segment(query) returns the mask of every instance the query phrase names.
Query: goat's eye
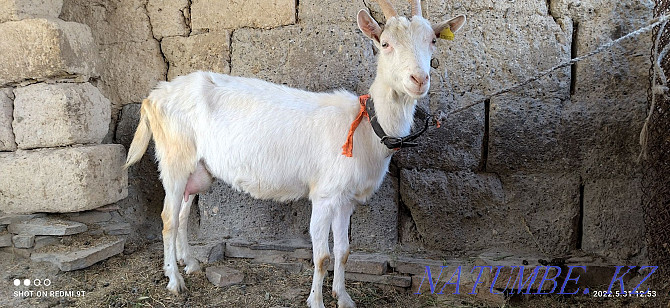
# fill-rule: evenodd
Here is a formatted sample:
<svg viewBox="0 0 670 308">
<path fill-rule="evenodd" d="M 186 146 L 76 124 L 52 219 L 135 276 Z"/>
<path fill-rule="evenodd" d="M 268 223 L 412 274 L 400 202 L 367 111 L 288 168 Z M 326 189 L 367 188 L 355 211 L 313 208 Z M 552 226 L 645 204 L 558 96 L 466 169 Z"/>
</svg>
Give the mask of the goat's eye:
<svg viewBox="0 0 670 308">
<path fill-rule="evenodd" d="M 437 41 L 436 38 L 433 38 L 432 40 L 432 44 L 436 44 Z"/>
<path fill-rule="evenodd" d="M 390 45 L 386 42 L 384 42 L 380 45 L 384 48 L 386 48 Z"/>
</svg>

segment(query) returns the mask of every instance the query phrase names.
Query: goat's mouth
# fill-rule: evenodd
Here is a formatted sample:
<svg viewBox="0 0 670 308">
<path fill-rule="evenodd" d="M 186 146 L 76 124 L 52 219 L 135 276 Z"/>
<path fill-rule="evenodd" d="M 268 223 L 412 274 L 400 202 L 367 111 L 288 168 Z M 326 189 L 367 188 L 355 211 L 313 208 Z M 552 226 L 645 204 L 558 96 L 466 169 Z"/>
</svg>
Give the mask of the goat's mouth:
<svg viewBox="0 0 670 308">
<path fill-rule="evenodd" d="M 411 97 L 415 99 L 417 99 L 421 98 L 427 94 L 429 89 L 429 85 L 427 85 L 420 88 L 413 89 L 409 87 L 405 86 L 405 92 Z"/>
</svg>

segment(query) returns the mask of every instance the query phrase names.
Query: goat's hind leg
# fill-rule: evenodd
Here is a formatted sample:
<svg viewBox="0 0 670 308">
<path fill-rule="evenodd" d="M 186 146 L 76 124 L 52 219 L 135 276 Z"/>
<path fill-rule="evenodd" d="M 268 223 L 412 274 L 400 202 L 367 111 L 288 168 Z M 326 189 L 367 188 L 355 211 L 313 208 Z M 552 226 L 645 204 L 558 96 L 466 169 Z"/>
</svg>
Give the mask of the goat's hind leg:
<svg viewBox="0 0 670 308">
<path fill-rule="evenodd" d="M 179 216 L 181 208 L 182 196 L 187 179 L 187 177 L 175 178 L 162 174 L 163 178 L 163 183 L 166 193 L 163 210 L 161 214 L 163 225 L 164 261 L 164 268 L 165 274 L 169 279 L 167 289 L 175 294 L 186 290 L 185 284 L 183 278 L 179 272 L 177 261 L 177 233 L 179 226 Z"/>
<path fill-rule="evenodd" d="M 186 274 L 190 274 L 199 271 L 200 267 L 198 262 L 192 255 L 190 246 L 188 243 L 188 222 L 191 206 L 196 194 L 207 191 L 213 180 L 213 178 L 207 170 L 202 161 L 200 161 L 196 167 L 194 172 L 189 175 L 184 192 L 184 200 L 179 215 L 179 224 L 176 243 L 177 245 L 177 260 L 186 264 L 185 269 Z"/>
</svg>

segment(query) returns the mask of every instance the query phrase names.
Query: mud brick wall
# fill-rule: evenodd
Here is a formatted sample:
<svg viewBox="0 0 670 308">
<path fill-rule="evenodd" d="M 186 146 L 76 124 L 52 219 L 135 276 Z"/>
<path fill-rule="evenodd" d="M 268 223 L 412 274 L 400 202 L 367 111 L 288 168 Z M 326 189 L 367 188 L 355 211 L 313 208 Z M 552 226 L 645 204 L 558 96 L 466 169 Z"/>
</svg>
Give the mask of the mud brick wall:
<svg viewBox="0 0 670 308">
<path fill-rule="evenodd" d="M 393 159 L 391 171 L 381 189 L 369 203 L 358 207 L 352 219 L 351 239 L 355 249 L 429 251 L 445 256 L 472 255 L 491 250 L 540 252 L 560 256 L 578 249 L 611 258 L 633 261 L 646 259 L 645 228 L 642 219 L 638 136 L 646 113 L 650 40 L 648 33 L 585 61 L 553 73 L 515 91 L 492 97 L 488 96 L 562 62 L 584 54 L 645 25 L 652 15 L 653 1 L 575 0 L 459 1 L 424 0 L 424 16 L 434 22 L 464 13 L 469 21 L 453 42 L 440 41 L 433 62 L 431 92 L 420 104 L 447 113 L 481 99 L 482 103 L 449 117 L 440 128 L 432 128 L 417 148 L 400 151 Z M 95 76 L 95 85 L 111 103 L 110 129 L 103 141 L 129 145 L 138 119 L 139 104 L 157 82 L 200 69 L 258 78 L 314 91 L 342 88 L 364 95 L 374 76 L 375 49 L 356 27 L 355 14 L 360 9 L 369 9 L 381 23 L 384 17 L 374 1 L 314 0 L 233 1 L 63 0 L 60 19 L 86 25 L 98 60 L 93 67 L 76 65 L 67 58 L 86 49 L 75 44 L 66 56 L 48 55 L 57 65 L 48 66 L 70 76 Z M 218 181 L 209 192 L 200 196 L 191 221 L 192 240 L 208 242 L 237 237 L 257 241 L 308 236 L 310 205 L 304 200 L 284 204 L 253 199 Z M 117 204 L 140 233 L 154 239 L 159 233 L 163 194 L 151 153 L 129 171 L 128 197 Z M 29 67 L 0 74 L 0 79 L 15 83 L 26 78 L 39 79 L 38 68 Z M 46 21 L 38 25 L 46 29 L 66 29 L 71 23 Z M 407 1 L 395 0 L 395 5 L 400 14 L 408 14 Z M 3 106 L 10 105 L 16 90 L 0 98 Z M 9 135 L 0 124 L 0 138 Z M 10 57 L 16 53 L 1 52 L 0 57 Z M 24 14 L 19 7 L 12 16 Z"/>
</svg>

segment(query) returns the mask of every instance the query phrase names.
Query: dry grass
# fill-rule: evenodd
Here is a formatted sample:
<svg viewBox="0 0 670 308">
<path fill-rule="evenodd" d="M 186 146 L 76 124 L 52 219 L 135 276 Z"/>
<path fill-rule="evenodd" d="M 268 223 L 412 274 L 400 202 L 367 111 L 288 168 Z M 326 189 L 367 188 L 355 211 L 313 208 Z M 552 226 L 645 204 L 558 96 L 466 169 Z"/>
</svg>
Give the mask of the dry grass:
<svg viewBox="0 0 670 308">
<path fill-rule="evenodd" d="M 281 268 L 265 264 L 258 264 L 242 259 L 228 259 L 208 266 L 224 265 L 241 271 L 245 274 L 244 283 L 226 288 L 218 288 L 209 283 L 203 273 L 184 276 L 189 292 L 176 296 L 166 291 L 167 280 L 162 273 L 162 249 L 159 242 L 145 247 L 128 246 L 124 255 L 114 257 L 84 270 L 64 273 L 46 264 L 35 264 L 4 253 L 0 254 L 0 267 L 3 280 L 8 283 L 9 288 L 0 288 L 0 297 L 9 301 L 0 301 L 0 306 L 27 307 L 304 307 L 311 283 L 312 271 L 308 265 L 301 273 L 291 273 Z M 466 298 L 458 298 L 448 295 L 417 295 L 404 291 L 368 283 L 347 281 L 349 293 L 359 307 L 491 307 Z M 493 307 L 667 307 L 667 300 L 655 299 L 631 299 L 627 300 L 607 299 L 596 299 L 580 296 L 533 296 L 526 298 L 515 298 L 506 304 Z M 16 278 L 42 279 L 49 278 L 52 282 L 51 287 L 30 287 L 31 290 L 62 290 L 85 291 L 85 296 L 74 298 L 33 297 L 23 298 L 13 296 L 13 291 L 27 289 L 22 287 L 16 288 L 11 282 Z M 324 300 L 326 307 L 336 307 L 336 302 L 327 291 L 333 282 L 330 274 L 325 283 Z"/>
</svg>

